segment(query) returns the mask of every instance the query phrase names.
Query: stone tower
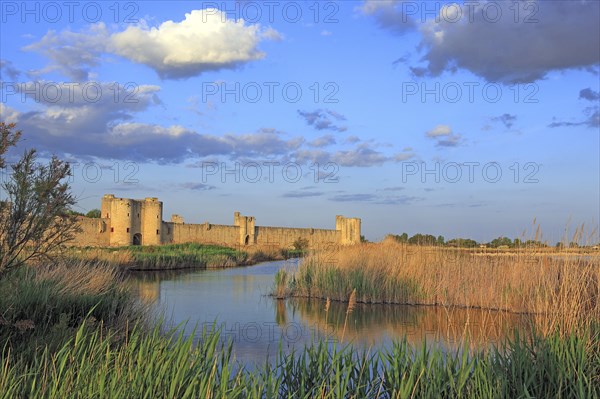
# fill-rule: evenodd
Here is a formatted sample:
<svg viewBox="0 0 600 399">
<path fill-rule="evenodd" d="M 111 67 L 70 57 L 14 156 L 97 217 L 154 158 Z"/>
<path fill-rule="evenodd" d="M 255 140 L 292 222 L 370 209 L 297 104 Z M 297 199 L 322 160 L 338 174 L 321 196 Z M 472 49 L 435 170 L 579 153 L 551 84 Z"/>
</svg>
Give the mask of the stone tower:
<svg viewBox="0 0 600 399">
<path fill-rule="evenodd" d="M 234 212 L 234 226 L 239 226 L 239 244 L 243 246 L 244 245 L 251 245 L 256 243 L 255 230 L 255 218 L 250 216 L 241 216 L 239 212 Z"/>
<path fill-rule="evenodd" d="M 338 214 L 336 217 L 336 230 L 340 232 L 340 244 L 344 245 L 360 243 L 361 227 L 361 218 L 347 218 Z"/>
<path fill-rule="evenodd" d="M 132 209 L 134 206 L 134 199 L 116 198 L 113 194 L 108 194 L 103 197 L 101 208 L 102 217 L 105 218 L 110 219 L 110 245 L 115 246 L 122 246 L 131 245 L 133 241 L 133 216 Z"/>
<path fill-rule="evenodd" d="M 161 245 L 162 203 L 156 198 L 147 198 L 143 201 L 123 198 L 117 198 L 111 194 L 107 194 L 102 198 L 101 213 L 101 217 L 109 219 L 110 225 L 110 236 L 109 241 L 111 246 L 146 245 Z"/>
<path fill-rule="evenodd" d="M 141 227 L 142 241 L 143 245 L 161 245 L 162 212 L 162 202 L 157 200 L 159 198 L 150 197 L 141 202 Z"/>
</svg>

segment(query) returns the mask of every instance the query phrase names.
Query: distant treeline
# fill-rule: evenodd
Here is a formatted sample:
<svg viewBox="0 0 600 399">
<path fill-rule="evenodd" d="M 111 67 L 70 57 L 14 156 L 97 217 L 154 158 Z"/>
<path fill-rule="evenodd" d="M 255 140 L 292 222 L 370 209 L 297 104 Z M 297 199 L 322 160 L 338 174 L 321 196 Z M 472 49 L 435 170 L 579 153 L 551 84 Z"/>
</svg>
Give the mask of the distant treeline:
<svg viewBox="0 0 600 399">
<path fill-rule="evenodd" d="M 447 241 L 442 235 L 436 236 L 429 234 L 421 234 L 419 233 L 409 237 L 407 233 L 403 233 L 400 235 L 390 234 L 386 237 L 390 237 L 401 243 L 406 243 L 414 245 L 431 246 L 442 246 L 451 247 L 472 248 L 482 246 L 490 248 L 526 248 L 539 247 L 537 248 L 550 247 L 547 243 L 535 240 L 522 240 L 518 238 L 512 239 L 503 236 L 496 238 L 491 241 L 486 243 L 482 242 L 481 243 L 469 238 L 454 238 Z M 579 247 L 579 244 L 572 242 L 567 245 L 563 243 L 557 243 L 555 247 L 560 248 L 567 247 Z"/>
</svg>

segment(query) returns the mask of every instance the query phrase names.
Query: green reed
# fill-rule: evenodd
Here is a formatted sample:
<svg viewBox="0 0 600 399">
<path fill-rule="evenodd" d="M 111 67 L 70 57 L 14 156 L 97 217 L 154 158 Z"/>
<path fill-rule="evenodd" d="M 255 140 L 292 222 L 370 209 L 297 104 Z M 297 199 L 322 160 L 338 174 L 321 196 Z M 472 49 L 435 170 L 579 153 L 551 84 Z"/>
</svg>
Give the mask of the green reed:
<svg viewBox="0 0 600 399">
<path fill-rule="evenodd" d="M 235 361 L 230 343 L 223 343 L 218 331 L 204 330 L 186 337 L 180 332 L 161 333 L 158 327 L 148 332 L 136 327 L 124 340 L 115 340 L 115 336 L 85 327 L 85 322 L 72 338 L 56 351 L 41 348 L 34 356 L 24 357 L 5 348 L 0 359 L 0 398 L 141 397 L 214 398 L 417 398 L 558 397 L 600 397 L 600 348 L 597 327 L 586 337 L 573 335 L 563 339 L 558 336 L 525 338 L 517 335 L 505 344 L 474 352 L 465 348 L 452 353 L 425 343 L 417 348 L 400 339 L 388 349 L 360 351 L 350 346 L 343 347 L 321 341 L 289 354 L 281 352 L 274 362 L 249 371 Z"/>
</svg>

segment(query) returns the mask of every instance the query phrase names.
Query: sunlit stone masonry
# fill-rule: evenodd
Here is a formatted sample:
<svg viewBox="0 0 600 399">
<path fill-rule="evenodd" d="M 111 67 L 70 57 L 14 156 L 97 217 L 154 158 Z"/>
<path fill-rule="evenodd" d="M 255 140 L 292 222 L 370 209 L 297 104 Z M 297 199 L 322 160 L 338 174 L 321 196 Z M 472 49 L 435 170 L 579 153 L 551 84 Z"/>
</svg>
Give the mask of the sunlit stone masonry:
<svg viewBox="0 0 600 399">
<path fill-rule="evenodd" d="M 349 245 L 359 243 L 361 235 L 361 219 L 336 216 L 335 230 L 324 229 L 257 226 L 255 217 L 242 215 L 235 211 L 233 225 L 220 225 L 207 222 L 200 224 L 187 224 L 180 215 L 172 215 L 171 221 L 162 221 L 163 203 L 156 198 L 151 197 L 140 200 L 116 197 L 112 194 L 106 194 L 102 199 L 100 218 L 79 217 L 80 230 L 72 244 L 79 246 L 107 246 L 154 245 L 184 243 L 201 243 L 231 246 L 271 245 L 285 248 L 290 247 L 299 239 L 305 239 L 311 248 L 331 244 Z"/>
</svg>

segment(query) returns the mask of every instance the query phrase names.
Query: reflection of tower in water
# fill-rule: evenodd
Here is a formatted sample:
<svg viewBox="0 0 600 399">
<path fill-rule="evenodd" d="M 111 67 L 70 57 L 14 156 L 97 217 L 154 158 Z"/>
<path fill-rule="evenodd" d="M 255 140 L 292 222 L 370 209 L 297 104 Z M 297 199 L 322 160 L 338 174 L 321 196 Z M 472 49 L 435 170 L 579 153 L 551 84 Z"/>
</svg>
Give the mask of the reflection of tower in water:
<svg viewBox="0 0 600 399">
<path fill-rule="evenodd" d="M 275 312 L 276 310 L 275 319 L 277 324 L 281 327 L 285 326 L 287 323 L 286 302 L 286 300 L 282 299 L 275 299 L 276 303 Z"/>
<path fill-rule="evenodd" d="M 160 284 L 156 281 L 138 281 L 137 284 L 138 294 L 143 303 L 147 304 L 151 304 L 157 302 L 160 296 Z"/>
</svg>

